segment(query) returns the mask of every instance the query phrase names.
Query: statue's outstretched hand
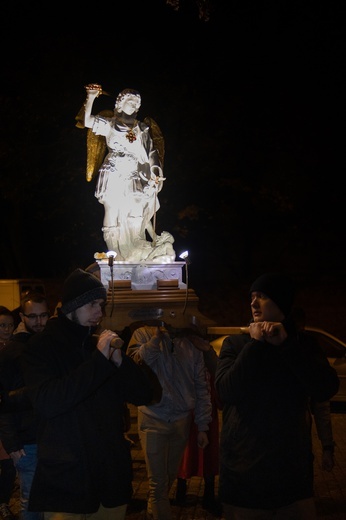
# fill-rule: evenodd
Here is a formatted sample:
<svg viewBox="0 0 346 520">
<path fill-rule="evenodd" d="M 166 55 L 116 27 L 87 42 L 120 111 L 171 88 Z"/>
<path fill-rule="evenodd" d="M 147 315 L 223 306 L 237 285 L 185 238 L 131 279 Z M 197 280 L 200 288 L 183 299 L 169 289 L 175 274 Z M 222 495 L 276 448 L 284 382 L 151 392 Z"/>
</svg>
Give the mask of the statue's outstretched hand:
<svg viewBox="0 0 346 520">
<path fill-rule="evenodd" d="M 89 84 L 85 86 L 85 88 L 89 97 L 98 97 L 101 93 L 102 95 L 102 86 L 98 84 Z"/>
</svg>

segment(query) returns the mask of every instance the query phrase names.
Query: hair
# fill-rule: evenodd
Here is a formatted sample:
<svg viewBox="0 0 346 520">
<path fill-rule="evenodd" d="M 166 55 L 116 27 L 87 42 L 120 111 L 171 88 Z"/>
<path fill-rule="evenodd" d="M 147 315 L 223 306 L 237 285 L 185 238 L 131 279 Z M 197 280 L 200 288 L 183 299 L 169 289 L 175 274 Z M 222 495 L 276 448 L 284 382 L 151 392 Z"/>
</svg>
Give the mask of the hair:
<svg viewBox="0 0 346 520">
<path fill-rule="evenodd" d="M 13 317 L 13 313 L 8 308 L 4 306 L 0 306 L 0 315 L 10 316 Z"/>
<path fill-rule="evenodd" d="M 48 304 L 47 299 L 45 295 L 37 291 L 30 291 L 24 295 L 21 300 L 20 304 L 20 308 L 21 312 L 24 312 L 25 305 L 30 301 L 30 302 L 39 303 L 46 303 L 48 308 Z"/>
<path fill-rule="evenodd" d="M 137 113 L 141 105 L 141 98 L 140 94 L 137 90 L 128 88 L 126 88 L 119 93 L 116 99 L 115 106 L 114 108 L 117 113 L 122 112 L 122 108 L 124 99 L 128 96 L 131 95 L 136 96 L 138 99 L 137 108 L 136 106 L 136 111 Z"/>
</svg>

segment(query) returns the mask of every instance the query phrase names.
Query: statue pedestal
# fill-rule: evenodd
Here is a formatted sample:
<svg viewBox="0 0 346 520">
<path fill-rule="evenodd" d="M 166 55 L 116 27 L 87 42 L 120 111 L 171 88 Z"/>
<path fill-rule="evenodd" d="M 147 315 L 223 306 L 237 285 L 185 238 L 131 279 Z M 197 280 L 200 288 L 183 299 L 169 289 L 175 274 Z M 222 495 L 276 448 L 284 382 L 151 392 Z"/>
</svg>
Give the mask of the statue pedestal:
<svg viewBox="0 0 346 520">
<path fill-rule="evenodd" d="M 197 326 L 202 332 L 206 332 L 206 327 L 216 325 L 213 321 L 202 315 L 198 309 L 199 300 L 193 289 L 188 288 L 184 282 L 182 272 L 186 267 L 185 262 L 178 262 L 163 264 L 131 264 L 124 262 L 114 262 L 111 268 L 106 260 L 98 260 L 102 282 L 107 289 L 107 301 L 102 326 L 120 332 L 134 321 L 160 320 L 176 328 L 184 328 L 193 325 Z"/>
<path fill-rule="evenodd" d="M 168 281 L 177 280 L 178 287 L 182 289 L 187 287 L 183 282 L 182 271 L 185 266 L 185 262 L 161 263 L 148 263 L 138 264 L 118 261 L 114 261 L 112 268 L 108 264 L 108 260 L 97 260 L 100 270 L 100 274 L 103 285 L 107 288 L 112 281 L 122 281 L 129 280 L 132 290 L 152 290 L 157 289 L 158 281 Z"/>
</svg>

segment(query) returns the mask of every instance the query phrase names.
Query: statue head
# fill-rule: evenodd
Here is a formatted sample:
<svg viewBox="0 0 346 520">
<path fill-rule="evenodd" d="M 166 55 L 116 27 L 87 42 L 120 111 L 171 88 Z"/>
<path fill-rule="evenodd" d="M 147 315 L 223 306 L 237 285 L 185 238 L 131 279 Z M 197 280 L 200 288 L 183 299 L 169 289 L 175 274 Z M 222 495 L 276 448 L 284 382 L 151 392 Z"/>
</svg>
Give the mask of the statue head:
<svg viewBox="0 0 346 520">
<path fill-rule="evenodd" d="M 118 95 L 116 99 L 115 106 L 114 110 L 119 113 L 123 112 L 123 108 L 125 103 L 131 103 L 133 106 L 133 112 L 137 113 L 141 105 L 141 98 L 140 93 L 136 90 L 127 88 L 121 91 Z"/>
<path fill-rule="evenodd" d="M 157 236 L 157 242 L 158 244 L 169 243 L 173 244 L 174 242 L 174 238 L 170 233 L 166 231 L 162 231 L 161 233 L 162 234 Z"/>
</svg>

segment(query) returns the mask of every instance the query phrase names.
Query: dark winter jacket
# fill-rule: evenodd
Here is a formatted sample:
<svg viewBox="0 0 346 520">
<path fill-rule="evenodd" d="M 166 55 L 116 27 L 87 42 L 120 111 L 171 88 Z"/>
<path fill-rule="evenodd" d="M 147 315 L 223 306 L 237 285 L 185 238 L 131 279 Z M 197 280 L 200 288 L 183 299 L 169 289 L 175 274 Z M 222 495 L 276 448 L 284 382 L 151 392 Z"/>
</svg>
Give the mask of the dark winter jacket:
<svg viewBox="0 0 346 520">
<path fill-rule="evenodd" d="M 37 427 L 35 415 L 24 388 L 24 382 L 21 365 L 21 355 L 27 343 L 32 335 L 28 332 L 19 332 L 13 336 L 13 339 L 0 351 L 0 385 L 2 394 L 2 402 L 0 408 L 0 437 L 8 454 L 23 448 L 25 444 L 36 444 L 36 431 Z M 11 398 L 7 397 L 12 394 Z"/>
<path fill-rule="evenodd" d="M 306 419 L 310 396 L 318 401 L 328 400 L 338 391 L 339 378 L 313 337 L 291 330 L 286 340 L 279 346 L 251 339 L 249 335 L 228 336 L 224 341 L 219 356 L 215 380 L 216 389 L 223 404 L 223 415 L 220 445 L 220 458 L 221 462 L 219 486 L 220 497 L 223 502 L 246 508 L 274 509 L 313 496 L 313 457 L 311 449 L 310 431 Z"/>
<path fill-rule="evenodd" d="M 30 511 L 58 511 L 86 514 L 96 512 L 101 504 L 107 508 L 115 507 L 129 502 L 132 494 L 132 464 L 129 444 L 123 437 L 123 404 L 128 402 L 138 405 L 150 402 L 152 393 L 149 382 L 144 373 L 130 358 L 124 355 L 121 367 L 117 367 L 96 349 L 92 336 L 93 330 L 70 321 L 60 312 L 58 317 L 49 320 L 44 331 L 34 335 L 23 355 L 25 379 L 29 387 L 34 408 L 38 415 L 38 462 L 31 490 L 29 506 Z"/>
</svg>

